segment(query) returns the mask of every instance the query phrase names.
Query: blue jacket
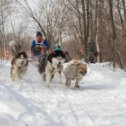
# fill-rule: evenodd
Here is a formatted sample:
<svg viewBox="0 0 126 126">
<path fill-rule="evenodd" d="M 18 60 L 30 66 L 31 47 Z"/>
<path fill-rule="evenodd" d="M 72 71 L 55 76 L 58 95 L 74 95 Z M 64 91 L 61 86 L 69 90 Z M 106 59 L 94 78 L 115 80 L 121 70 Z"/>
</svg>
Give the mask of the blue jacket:
<svg viewBox="0 0 126 126">
<path fill-rule="evenodd" d="M 49 50 L 49 43 L 45 40 L 43 40 L 43 41 L 39 43 L 34 40 L 33 40 L 31 48 L 31 51 L 34 56 L 40 56 L 41 54 L 41 48 L 39 47 L 44 46 L 45 46 L 47 50 L 48 48 Z"/>
<path fill-rule="evenodd" d="M 47 40 L 43 40 L 43 41 L 39 43 L 34 40 L 33 40 L 32 44 L 32 48 L 36 46 L 36 45 L 40 46 L 38 45 L 43 46 L 41 45 L 46 46 L 46 49 L 49 49 L 49 42 L 48 44 Z"/>
</svg>

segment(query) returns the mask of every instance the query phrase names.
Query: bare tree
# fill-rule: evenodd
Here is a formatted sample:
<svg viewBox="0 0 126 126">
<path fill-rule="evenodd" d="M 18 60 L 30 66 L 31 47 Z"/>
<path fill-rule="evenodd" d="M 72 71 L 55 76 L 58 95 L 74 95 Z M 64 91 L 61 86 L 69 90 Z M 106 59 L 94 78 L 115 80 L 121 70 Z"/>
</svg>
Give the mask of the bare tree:
<svg viewBox="0 0 126 126">
<path fill-rule="evenodd" d="M 41 31 L 45 37 L 49 42 L 51 47 L 52 47 L 59 41 L 61 41 L 63 31 L 65 30 L 65 26 L 64 28 L 67 18 L 67 13 L 64 5 L 64 1 L 63 0 L 59 1 L 57 0 L 55 1 L 47 0 L 44 7 L 42 7 L 43 3 L 41 5 L 41 1 L 39 5 L 37 5 L 38 10 L 34 10 L 34 12 L 30 5 L 26 0 L 23 0 L 23 2 L 19 1 L 21 0 L 16 0 L 16 1 L 28 16 L 36 23 L 37 23 L 38 26 Z M 42 14 L 43 12 L 43 16 Z"/>
<path fill-rule="evenodd" d="M 10 6 L 12 2 L 11 0 L 0 0 L 0 31 L 1 43 L 0 41 L 1 45 L 0 43 L 1 49 L 3 49 L 4 50 L 3 55 L 4 53 L 3 58 L 4 59 L 6 59 L 6 54 L 5 56 L 6 52 L 6 38 L 5 34 L 6 28 L 5 27 L 6 25 L 5 24 L 7 19 L 9 15 L 8 13 L 9 13 Z"/>
</svg>

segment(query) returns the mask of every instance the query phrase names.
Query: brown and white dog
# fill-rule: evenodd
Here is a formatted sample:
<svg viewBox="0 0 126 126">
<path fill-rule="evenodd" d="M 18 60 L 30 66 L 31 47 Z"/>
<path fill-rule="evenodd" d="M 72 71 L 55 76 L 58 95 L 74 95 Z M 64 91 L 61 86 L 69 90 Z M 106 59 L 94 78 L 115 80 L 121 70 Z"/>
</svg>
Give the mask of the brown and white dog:
<svg viewBox="0 0 126 126">
<path fill-rule="evenodd" d="M 22 79 L 22 76 L 26 73 L 28 65 L 28 59 L 27 54 L 23 51 L 21 51 L 21 46 L 20 45 L 16 45 L 16 44 L 17 43 L 14 42 L 10 43 L 10 45 L 13 57 L 11 61 L 11 77 L 13 81 Z"/>
<path fill-rule="evenodd" d="M 87 72 L 87 65 L 82 63 L 81 61 L 75 60 L 71 60 L 66 67 L 63 72 L 66 78 L 66 84 L 69 88 L 71 85 L 71 80 L 76 80 L 75 87 L 79 88 L 79 86 L 80 88 L 79 83 L 83 78 L 86 74 Z"/>
</svg>

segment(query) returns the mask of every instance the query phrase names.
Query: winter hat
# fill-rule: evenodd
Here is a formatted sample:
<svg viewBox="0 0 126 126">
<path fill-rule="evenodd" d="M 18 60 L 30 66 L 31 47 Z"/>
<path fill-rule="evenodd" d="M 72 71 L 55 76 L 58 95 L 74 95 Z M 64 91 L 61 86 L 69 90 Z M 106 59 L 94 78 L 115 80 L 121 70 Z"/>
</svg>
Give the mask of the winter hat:
<svg viewBox="0 0 126 126">
<path fill-rule="evenodd" d="M 42 36 L 42 34 L 39 30 L 38 32 L 37 30 L 36 37 L 38 36 Z"/>
<path fill-rule="evenodd" d="M 55 49 L 55 51 L 62 51 L 62 50 L 60 46 L 57 46 Z"/>
</svg>

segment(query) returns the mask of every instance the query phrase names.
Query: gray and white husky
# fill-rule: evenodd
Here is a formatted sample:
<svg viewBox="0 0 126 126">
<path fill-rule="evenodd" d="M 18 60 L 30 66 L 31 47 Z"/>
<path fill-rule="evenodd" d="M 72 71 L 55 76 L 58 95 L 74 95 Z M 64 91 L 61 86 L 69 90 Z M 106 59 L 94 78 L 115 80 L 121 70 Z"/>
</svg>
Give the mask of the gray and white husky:
<svg viewBox="0 0 126 126">
<path fill-rule="evenodd" d="M 13 81 L 22 79 L 22 76 L 27 72 L 28 62 L 28 58 L 26 52 L 22 51 L 21 50 L 21 46 L 19 44 L 15 45 L 17 44 L 13 41 L 11 42 L 9 43 L 11 44 L 9 44 L 11 48 L 13 59 L 12 57 L 11 64 L 11 73 L 10 71 L 11 77 Z"/>
</svg>

